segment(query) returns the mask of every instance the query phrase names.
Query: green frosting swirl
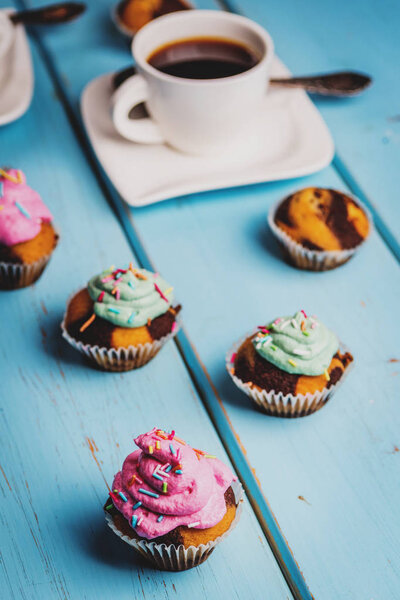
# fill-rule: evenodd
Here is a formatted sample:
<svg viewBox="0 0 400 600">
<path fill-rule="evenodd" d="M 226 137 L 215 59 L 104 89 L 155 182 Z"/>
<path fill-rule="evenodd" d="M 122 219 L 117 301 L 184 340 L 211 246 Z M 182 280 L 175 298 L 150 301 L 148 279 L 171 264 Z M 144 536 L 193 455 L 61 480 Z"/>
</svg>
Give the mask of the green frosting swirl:
<svg viewBox="0 0 400 600">
<path fill-rule="evenodd" d="M 151 320 L 167 312 L 173 301 L 173 288 L 163 279 L 159 275 L 143 269 L 126 270 L 116 269 L 108 269 L 90 280 L 88 284 L 88 292 L 94 303 L 94 310 L 95 314 L 117 326 L 128 328 L 136 328 L 146 325 L 149 319 Z"/>
<path fill-rule="evenodd" d="M 281 317 L 261 330 L 253 339 L 253 343 L 258 354 L 279 368 L 288 373 L 315 376 L 322 375 L 329 366 L 334 355 L 338 351 L 339 343 L 337 337 L 315 317 L 305 317 L 303 312 L 299 311 L 292 317 Z"/>
</svg>

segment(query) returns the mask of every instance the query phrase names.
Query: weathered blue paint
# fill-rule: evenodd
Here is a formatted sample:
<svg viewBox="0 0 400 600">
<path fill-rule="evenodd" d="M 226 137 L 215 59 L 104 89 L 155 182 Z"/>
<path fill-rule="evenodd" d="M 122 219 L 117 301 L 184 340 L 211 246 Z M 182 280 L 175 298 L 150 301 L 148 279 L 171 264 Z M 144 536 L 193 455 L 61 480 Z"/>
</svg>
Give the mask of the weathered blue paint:
<svg viewBox="0 0 400 600">
<path fill-rule="evenodd" d="M 377 234 L 351 263 L 332 273 L 318 274 L 302 273 L 285 265 L 265 229 L 265 212 L 272 202 L 303 183 L 343 187 L 345 178 L 336 161 L 334 167 L 304 180 L 198 195 L 131 212 L 109 190 L 124 231 L 141 264 L 151 259 L 175 285 L 185 306 L 185 328 L 201 360 L 188 348 L 188 338 L 180 337 L 182 353 L 216 428 L 250 491 L 256 511 L 297 598 L 307 596 L 300 569 L 316 598 L 398 598 L 400 586 L 396 541 L 399 535 L 397 474 L 398 444 L 398 368 L 390 359 L 399 358 L 397 308 L 400 284 L 397 265 Z M 223 356 L 230 343 L 260 320 L 300 307 L 310 307 L 342 337 L 356 356 L 357 366 L 339 393 L 323 411 L 309 418 L 291 422 L 270 419 L 256 412 L 225 375 Z M 66 383 L 60 382 L 38 356 L 33 362 L 27 349 L 25 365 L 45 375 L 46 391 L 55 381 L 63 394 L 83 389 L 83 401 L 74 410 L 62 406 L 64 420 L 54 433 L 39 434 L 41 422 L 34 431 L 34 444 L 54 443 L 57 431 L 76 463 L 65 462 L 65 470 L 88 472 L 100 507 L 102 488 L 89 459 L 84 456 L 74 433 L 94 424 L 89 433 L 107 449 L 101 458 L 113 474 L 107 457 L 114 455 L 113 471 L 130 445 L 111 451 L 115 439 L 134 432 L 115 412 L 113 391 L 101 390 L 104 379 L 76 362 L 66 366 Z M 78 93 L 91 77 L 129 62 L 128 50 L 105 24 L 109 6 L 99 2 L 76 26 L 43 33 L 46 63 L 64 96 L 64 104 L 80 137 L 79 124 L 75 121 Z M 60 533 L 50 505 L 46 502 L 41 524 L 48 514 L 53 528 L 46 530 L 42 545 L 50 555 L 50 569 L 46 574 L 49 597 L 58 597 L 66 580 L 71 597 L 84 595 L 98 598 L 100 593 L 139 594 L 138 579 L 133 579 L 131 569 L 122 571 L 118 558 L 126 556 L 113 539 L 113 565 L 93 565 L 93 559 L 84 562 L 91 577 L 81 578 L 70 557 L 81 564 L 84 535 L 69 536 L 60 558 L 54 549 Z M 154 375 L 144 369 L 131 392 L 148 403 L 149 386 L 156 411 L 171 408 L 154 379 L 166 382 L 183 425 L 201 413 L 208 438 L 214 436 L 176 351 L 167 349 L 156 361 L 168 360 Z M 164 579 L 167 585 L 177 585 L 178 598 L 192 592 L 213 597 L 218 593 L 240 595 L 246 587 L 253 597 L 285 598 L 286 592 L 268 551 L 264 549 L 262 568 L 257 564 L 234 592 L 226 583 L 232 574 L 209 564 L 212 583 L 206 578 L 207 589 L 196 586 L 189 573 Z M 114 221 L 77 146 L 63 155 L 54 149 L 55 133 L 47 129 L 47 118 L 54 126 L 62 121 L 61 110 L 41 110 L 37 106 L 34 115 L 49 143 L 39 151 L 47 175 L 46 155 L 54 167 L 45 181 L 60 177 L 60 167 L 79 168 L 86 192 L 78 204 L 94 210 L 102 233 Z M 269 7 L 245 0 L 249 15 L 257 16 L 281 42 L 277 50 L 293 70 L 303 67 L 294 36 L 290 40 L 279 31 L 296 31 L 305 43 L 324 48 L 323 35 L 315 42 L 313 23 L 300 27 L 298 15 L 271 6 L 278 28 L 275 32 L 264 14 Z M 355 160 L 351 145 L 338 149 L 352 178 L 376 204 L 376 216 L 392 225 L 399 214 L 393 202 L 387 202 L 382 213 L 371 182 L 374 172 L 364 158 Z M 349 113 L 359 101 L 334 106 L 335 121 L 326 111 L 331 102 L 320 103 L 336 137 L 350 138 Z M 83 266 L 74 272 L 69 249 L 64 284 L 59 293 L 65 294 L 82 280 Z M 165 594 L 161 576 L 152 572 L 149 580 L 141 576 L 145 598 Z M 7 546 L 12 582 L 24 579 L 18 556 L 26 548 Z M 84 260 L 90 268 L 105 258 L 105 249 L 96 240 Z M 294 566 L 265 501 L 266 497 L 300 567 Z M 25 424 L 20 415 L 30 410 L 20 399 L 12 413 L 20 436 Z M 12 430 L 12 465 L 26 446 Z M 43 510 L 39 472 L 34 478 L 36 504 Z M 30 306 L 38 302 L 44 280 L 29 292 Z M 39 597 L 39 586 L 29 587 L 25 580 L 21 588 L 27 597 Z M 253 561 L 256 535 L 242 545 Z M 144 424 L 148 416 L 137 403 L 134 420 Z M 45 295 L 60 308 L 63 303 L 50 286 Z M 129 407 L 118 382 L 117 406 Z M 77 492 L 68 479 L 64 493 L 75 500 Z M 33 564 L 28 576 L 44 574 L 44 566 Z M 20 128 L 13 146 L 18 149 L 27 133 Z M 14 127 L 34 127 L 29 114 Z M 121 233 L 110 231 L 110 239 L 120 239 L 118 247 L 125 248 Z M 72 220 L 68 229 L 73 237 L 82 229 Z M 85 515 L 93 517 L 92 502 L 84 501 Z M 286 39 L 291 50 L 298 63 L 280 47 Z M 8 145 L 17 129 L 4 129 Z M 182 399 L 189 389 L 195 410 Z M 209 282 L 201 290 L 195 285 L 198 276 Z M 6 355 L 17 357 L 17 343 L 12 344 Z M 228 585 L 236 585 L 244 571 L 240 569 Z M 56 467 L 45 460 L 42 468 L 53 473 Z M 21 385 L 14 397 L 26 396 L 27 389 Z M 212 383 L 207 382 L 199 361 L 204 363 Z M 13 505 L 21 534 L 21 512 Z M 18 487 L 22 489 L 23 473 L 17 474 Z M 100 409 L 91 396 L 100 393 Z M 41 407 L 38 402 L 47 425 L 47 405 Z M 21 319 L 25 338 L 28 320 Z M 24 315 L 28 309 L 22 304 L 17 307 Z M 37 89 L 46 90 L 42 77 Z M 62 184 L 71 180 L 63 173 Z M 214 385 L 222 403 L 211 389 Z M 111 422 L 104 424 L 104 413 Z"/>
</svg>

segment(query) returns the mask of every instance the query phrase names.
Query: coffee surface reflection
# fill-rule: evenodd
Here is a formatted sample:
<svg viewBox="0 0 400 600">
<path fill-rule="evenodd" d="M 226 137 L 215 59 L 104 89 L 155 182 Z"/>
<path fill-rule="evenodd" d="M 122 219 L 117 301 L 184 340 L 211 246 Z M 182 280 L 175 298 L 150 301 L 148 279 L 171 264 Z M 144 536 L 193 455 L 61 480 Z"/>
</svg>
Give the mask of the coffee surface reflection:
<svg viewBox="0 0 400 600">
<path fill-rule="evenodd" d="M 233 40 L 207 37 L 200 37 L 175 41 L 162 46 L 151 53 L 147 60 L 149 64 L 158 70 L 166 74 L 181 78 L 194 79 L 213 79 L 224 78 L 240 74 L 254 67 L 258 61 L 256 54 L 249 48 Z"/>
</svg>

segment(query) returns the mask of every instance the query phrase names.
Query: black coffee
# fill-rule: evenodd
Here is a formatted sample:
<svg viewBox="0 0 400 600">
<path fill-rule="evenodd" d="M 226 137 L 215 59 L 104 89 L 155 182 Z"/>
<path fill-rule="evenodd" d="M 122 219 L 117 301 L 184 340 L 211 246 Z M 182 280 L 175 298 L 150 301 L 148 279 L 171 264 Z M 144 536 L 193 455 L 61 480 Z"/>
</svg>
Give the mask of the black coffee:
<svg viewBox="0 0 400 600">
<path fill-rule="evenodd" d="M 257 64 L 258 60 L 254 52 L 245 46 L 237 42 L 224 39 L 200 37 L 176 41 L 165 45 L 154 51 L 147 59 L 150 65 L 162 72 L 176 77 L 192 79 L 212 79 L 228 77 L 242 73 L 250 69 Z"/>
</svg>

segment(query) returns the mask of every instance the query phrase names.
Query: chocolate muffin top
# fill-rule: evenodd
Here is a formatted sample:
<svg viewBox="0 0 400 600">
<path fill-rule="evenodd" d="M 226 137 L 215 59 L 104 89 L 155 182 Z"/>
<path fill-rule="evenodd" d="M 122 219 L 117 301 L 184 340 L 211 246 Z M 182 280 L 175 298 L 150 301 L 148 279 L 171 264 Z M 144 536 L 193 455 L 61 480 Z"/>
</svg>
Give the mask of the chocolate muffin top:
<svg viewBox="0 0 400 600">
<path fill-rule="evenodd" d="M 308 249 L 320 251 L 331 251 L 349 249 L 356 247 L 367 237 L 370 229 L 369 221 L 365 212 L 352 198 L 341 192 L 330 189 L 309 187 L 299 191 L 286 198 L 279 206 L 274 217 L 275 224 L 287 234 L 292 239 Z"/>
</svg>

